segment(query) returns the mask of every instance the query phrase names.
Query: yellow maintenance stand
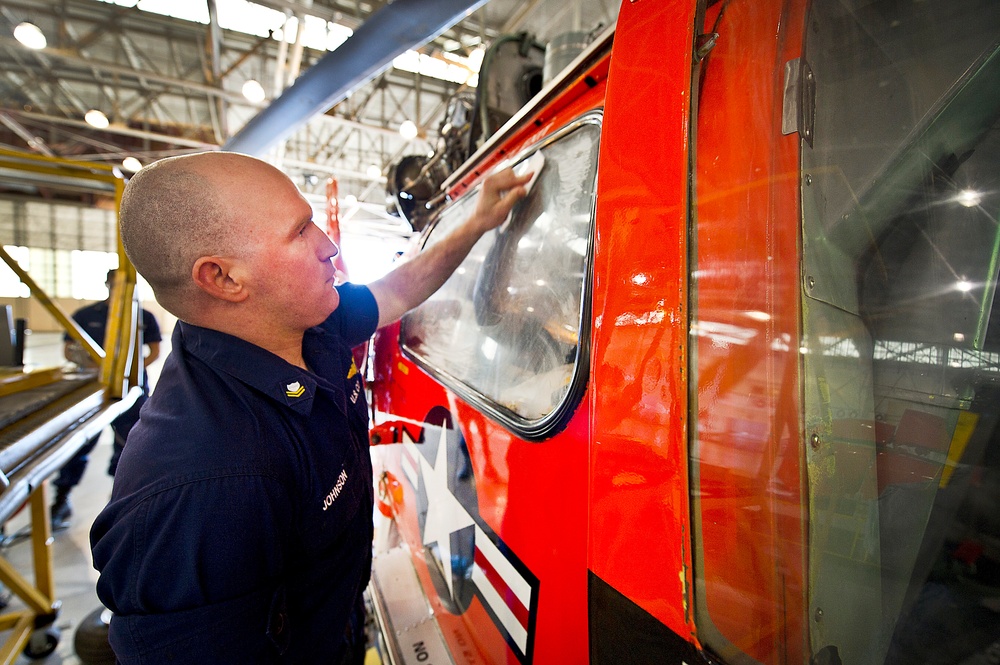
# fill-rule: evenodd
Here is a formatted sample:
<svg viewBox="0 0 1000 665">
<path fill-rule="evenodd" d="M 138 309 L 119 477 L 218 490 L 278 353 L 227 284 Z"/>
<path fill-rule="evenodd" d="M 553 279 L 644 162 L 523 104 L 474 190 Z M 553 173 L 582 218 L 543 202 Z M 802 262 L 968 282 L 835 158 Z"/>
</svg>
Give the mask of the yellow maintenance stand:
<svg viewBox="0 0 1000 665">
<path fill-rule="evenodd" d="M 0 632 L 8 633 L 0 648 L 0 665 L 12 664 L 22 651 L 31 658 L 43 658 L 54 651 L 60 638 L 55 622 L 60 606 L 53 584 L 52 541 L 46 480 L 69 460 L 91 436 L 95 435 L 137 400 L 142 369 L 141 346 L 137 324 L 138 305 L 134 297 L 136 273 L 124 252 L 116 230 L 119 269 L 112 290 L 106 339 L 96 343 L 38 287 L 32 278 L 0 246 L 0 257 L 93 360 L 94 368 L 66 374 L 60 367 L 28 372 L 19 367 L 0 368 L 0 525 L 27 503 L 30 509 L 34 583 L 29 581 L 0 556 L 0 581 L 22 600 L 26 608 L 0 615 Z M 0 149 L 0 178 L 38 182 L 49 188 L 91 189 L 114 197 L 116 215 L 125 181 L 109 166 Z"/>
</svg>

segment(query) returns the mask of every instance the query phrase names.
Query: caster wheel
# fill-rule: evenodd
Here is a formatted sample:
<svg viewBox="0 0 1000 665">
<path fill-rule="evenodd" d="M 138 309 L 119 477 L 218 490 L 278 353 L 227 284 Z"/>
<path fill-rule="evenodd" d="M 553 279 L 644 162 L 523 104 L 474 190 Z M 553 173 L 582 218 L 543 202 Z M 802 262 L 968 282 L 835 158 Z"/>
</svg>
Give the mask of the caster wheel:
<svg viewBox="0 0 1000 665">
<path fill-rule="evenodd" d="M 115 665 L 116 659 L 108 641 L 108 630 L 112 614 L 110 610 L 99 607 L 86 616 L 81 622 L 74 635 L 74 650 L 83 665 Z"/>
<path fill-rule="evenodd" d="M 44 658 L 54 653 L 58 645 L 60 637 L 60 630 L 52 625 L 46 628 L 34 631 L 31 636 L 23 651 L 28 658 L 35 659 L 39 659 Z"/>
</svg>

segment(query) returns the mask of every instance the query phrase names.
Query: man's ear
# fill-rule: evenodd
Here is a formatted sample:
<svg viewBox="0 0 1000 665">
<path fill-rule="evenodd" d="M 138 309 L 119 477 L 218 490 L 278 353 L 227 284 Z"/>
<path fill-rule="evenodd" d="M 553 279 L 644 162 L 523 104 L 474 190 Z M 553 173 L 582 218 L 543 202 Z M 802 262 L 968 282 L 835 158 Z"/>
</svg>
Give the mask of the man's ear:
<svg viewBox="0 0 1000 665">
<path fill-rule="evenodd" d="M 192 278 L 197 286 L 212 297 L 229 302 L 236 303 L 241 302 L 246 299 L 249 294 L 242 279 L 238 264 L 235 260 L 229 258 L 216 256 L 206 256 L 196 260 L 192 269 Z"/>
</svg>

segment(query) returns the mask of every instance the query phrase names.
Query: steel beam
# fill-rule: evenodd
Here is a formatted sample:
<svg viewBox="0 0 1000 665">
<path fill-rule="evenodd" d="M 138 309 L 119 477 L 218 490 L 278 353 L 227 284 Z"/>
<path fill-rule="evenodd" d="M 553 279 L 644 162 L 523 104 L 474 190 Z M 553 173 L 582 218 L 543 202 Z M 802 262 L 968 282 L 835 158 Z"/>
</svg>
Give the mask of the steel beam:
<svg viewBox="0 0 1000 665">
<path fill-rule="evenodd" d="M 245 106 L 255 106 L 243 97 L 241 93 L 227 90 L 210 85 L 152 73 L 129 67 L 85 57 L 71 51 L 49 47 L 36 52 L 67 63 L 74 63 L 110 75 L 138 80 L 150 81 L 177 88 L 198 91 L 210 96 L 221 97 L 233 102 L 239 103 Z M 0 46 L 18 48 L 17 42 L 12 38 L 0 37 Z"/>
<path fill-rule="evenodd" d="M 207 150 L 215 150 L 219 148 L 217 144 L 189 139 L 170 135 L 140 130 L 113 124 L 101 131 L 107 133 L 151 140 L 181 146 Z M 47 115 L 38 113 L 7 109 L 5 113 L 12 115 L 54 124 L 58 124 L 88 129 L 91 127 L 84 121 Z"/>
<path fill-rule="evenodd" d="M 8 114 L 0 110 L 0 122 L 6 126 L 26 142 L 29 147 L 42 154 L 53 158 L 56 154 L 47 146 L 42 138 L 37 136 L 25 128 Z"/>
</svg>

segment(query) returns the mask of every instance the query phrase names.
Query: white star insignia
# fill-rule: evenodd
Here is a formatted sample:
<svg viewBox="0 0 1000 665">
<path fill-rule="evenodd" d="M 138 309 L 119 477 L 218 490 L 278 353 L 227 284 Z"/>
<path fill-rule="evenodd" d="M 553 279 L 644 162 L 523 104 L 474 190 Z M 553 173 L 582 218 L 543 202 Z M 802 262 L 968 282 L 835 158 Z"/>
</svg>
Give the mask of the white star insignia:
<svg viewBox="0 0 1000 665">
<path fill-rule="evenodd" d="M 442 426 L 434 467 L 432 468 L 423 455 L 419 456 L 428 502 L 428 509 L 424 527 L 423 540 L 424 546 L 437 541 L 444 572 L 444 577 L 452 597 L 454 597 L 450 541 L 450 535 L 454 532 L 474 524 L 474 520 L 448 488 L 447 439 L 447 428 Z"/>
</svg>

